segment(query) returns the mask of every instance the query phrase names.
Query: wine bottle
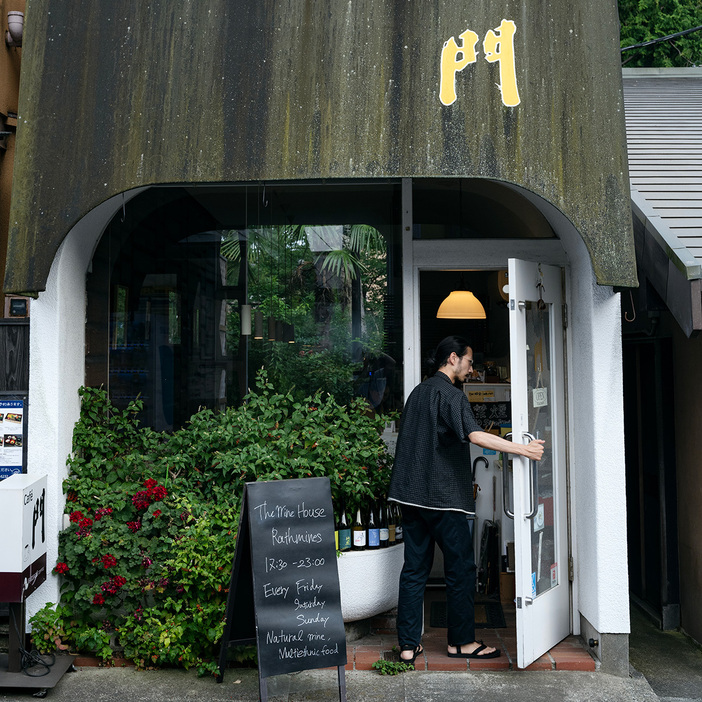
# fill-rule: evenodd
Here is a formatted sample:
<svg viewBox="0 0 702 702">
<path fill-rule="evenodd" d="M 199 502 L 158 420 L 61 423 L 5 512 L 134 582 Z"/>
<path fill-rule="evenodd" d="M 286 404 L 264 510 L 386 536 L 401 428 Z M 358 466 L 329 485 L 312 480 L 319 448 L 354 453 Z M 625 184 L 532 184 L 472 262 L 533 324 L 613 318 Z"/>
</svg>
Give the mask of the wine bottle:
<svg viewBox="0 0 702 702">
<path fill-rule="evenodd" d="M 379 533 L 380 547 L 383 548 L 389 546 L 389 527 L 387 513 L 387 509 L 381 501 L 378 508 L 379 516 Z"/>
<path fill-rule="evenodd" d="M 338 537 L 339 537 L 338 550 L 342 551 L 348 551 L 351 547 L 351 532 L 350 521 L 347 516 L 345 504 L 342 503 L 342 506 L 339 520 Z"/>
<path fill-rule="evenodd" d="M 389 536 L 388 545 L 392 546 L 396 545 L 396 526 L 395 507 L 394 503 L 387 503 L 386 510 L 388 522 L 388 526 Z"/>
<path fill-rule="evenodd" d="M 402 519 L 401 508 L 398 504 L 396 507 L 396 530 L 395 528 L 396 536 L 396 543 L 403 543 L 403 534 Z"/>
<path fill-rule="evenodd" d="M 366 539 L 367 537 L 366 528 L 360 507 L 359 506 L 352 529 L 352 550 L 364 550 L 366 547 Z"/>
<path fill-rule="evenodd" d="M 380 548 L 380 542 L 379 523 L 376 517 L 374 504 L 372 502 L 369 509 L 368 527 L 367 530 L 368 534 L 367 541 L 367 548 L 370 550 L 374 550 Z"/>
<path fill-rule="evenodd" d="M 340 520 L 339 513 L 338 509 L 334 509 L 334 523 L 335 549 L 339 552 L 339 538 Z"/>
</svg>

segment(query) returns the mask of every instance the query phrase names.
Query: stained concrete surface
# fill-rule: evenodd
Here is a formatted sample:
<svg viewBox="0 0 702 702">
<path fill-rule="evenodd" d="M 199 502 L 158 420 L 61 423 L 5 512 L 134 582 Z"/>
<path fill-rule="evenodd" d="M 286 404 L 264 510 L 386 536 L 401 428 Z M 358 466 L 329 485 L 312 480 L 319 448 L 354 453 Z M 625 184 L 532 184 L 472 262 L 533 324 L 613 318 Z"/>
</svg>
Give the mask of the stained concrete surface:
<svg viewBox="0 0 702 702">
<path fill-rule="evenodd" d="M 373 671 L 348 671 L 346 677 L 348 702 L 449 702 L 455 700 L 479 700 L 483 702 L 502 702 L 517 700 L 538 700 L 542 702 L 657 702 L 657 698 L 644 679 L 621 678 L 599 673 L 561 672 L 497 673 L 475 673 L 413 672 L 395 676 L 381 676 Z M 46 699 L 55 702 L 166 702 L 206 700 L 210 702 L 230 701 L 251 702 L 258 700 L 258 679 L 254 670 L 229 671 L 221 685 L 210 679 L 198 679 L 194 674 L 181 671 L 155 671 L 137 672 L 130 668 L 83 668 L 77 672 L 67 674 L 56 687 L 48 692 Z M 302 673 L 268 679 L 269 702 L 327 702 L 339 699 L 336 674 L 332 671 L 306 671 Z M 16 702 L 32 699 L 31 693 L 0 690 L 0 700 Z"/>
<path fill-rule="evenodd" d="M 542 702 L 702 702 L 702 650 L 683 634 L 661 631 L 638 610 L 632 608 L 632 633 L 630 641 L 631 677 L 618 677 L 599 672 L 554 671 L 534 672 L 411 672 L 396 676 L 381 676 L 374 671 L 346 671 L 347 698 L 349 702 L 450 702 L 461 700 L 479 700 L 483 702 L 510 702 L 518 700 L 531 700 Z M 197 678 L 193 671 L 167 670 L 138 672 L 131 668 L 83 668 L 67 674 L 46 694 L 46 699 L 55 702 L 186 702 L 201 700 L 211 702 L 255 702 L 258 698 L 258 678 L 255 669 L 229 669 L 223 683 L 218 685 L 212 678 Z M 322 670 L 275 677 L 268 680 L 269 702 L 338 701 L 337 675 L 334 671 Z M 21 702 L 33 699 L 31 692 L 0 688 L 0 702 Z"/>
<path fill-rule="evenodd" d="M 631 606 L 630 665 L 644 676 L 653 690 L 662 702 L 702 702 L 702 647 L 698 646 L 688 637 L 677 631 L 661 631 L 639 608 Z"/>
</svg>

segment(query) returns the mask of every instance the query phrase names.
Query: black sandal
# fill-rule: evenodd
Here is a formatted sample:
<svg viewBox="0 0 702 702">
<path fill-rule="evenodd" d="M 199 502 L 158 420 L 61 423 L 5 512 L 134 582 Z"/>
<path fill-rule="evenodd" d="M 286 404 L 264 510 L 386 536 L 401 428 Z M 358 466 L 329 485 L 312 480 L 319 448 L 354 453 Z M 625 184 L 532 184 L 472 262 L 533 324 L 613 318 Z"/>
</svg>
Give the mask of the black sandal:
<svg viewBox="0 0 702 702">
<path fill-rule="evenodd" d="M 461 652 L 461 646 L 457 646 L 457 653 L 446 652 L 448 657 L 471 659 L 490 659 L 499 657 L 501 654 L 501 649 L 496 649 L 489 653 L 481 653 L 488 648 L 482 641 L 475 641 L 480 644 L 475 650 L 470 653 L 465 653 Z"/>
<path fill-rule="evenodd" d="M 413 646 L 408 644 L 406 644 L 401 647 L 401 652 L 408 651 L 414 652 L 412 658 L 403 658 L 400 654 L 399 658 L 400 662 L 405 664 L 414 667 L 416 659 L 419 655 L 423 653 L 423 647 L 420 645 Z"/>
</svg>

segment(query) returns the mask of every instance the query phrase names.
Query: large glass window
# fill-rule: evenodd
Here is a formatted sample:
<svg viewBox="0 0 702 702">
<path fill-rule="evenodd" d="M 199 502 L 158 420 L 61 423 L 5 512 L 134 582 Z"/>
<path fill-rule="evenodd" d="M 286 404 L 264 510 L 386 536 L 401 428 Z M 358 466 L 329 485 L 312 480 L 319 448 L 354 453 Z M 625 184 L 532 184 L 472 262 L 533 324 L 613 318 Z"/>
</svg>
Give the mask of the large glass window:
<svg viewBox="0 0 702 702">
<path fill-rule="evenodd" d="M 398 182 L 335 184 L 308 183 L 201 187 L 155 187 L 133 199 L 109 224 L 94 255 L 88 286 L 86 383 L 107 386 L 114 404 L 122 407 L 139 395 L 145 403 L 143 422 L 159 430 L 180 427 L 200 407 L 218 409 L 241 401 L 263 367 L 276 389 L 302 397 L 321 389 L 343 402 L 358 394 L 368 400 L 369 410 L 383 412 L 401 408 L 402 398 L 399 186 Z"/>
</svg>

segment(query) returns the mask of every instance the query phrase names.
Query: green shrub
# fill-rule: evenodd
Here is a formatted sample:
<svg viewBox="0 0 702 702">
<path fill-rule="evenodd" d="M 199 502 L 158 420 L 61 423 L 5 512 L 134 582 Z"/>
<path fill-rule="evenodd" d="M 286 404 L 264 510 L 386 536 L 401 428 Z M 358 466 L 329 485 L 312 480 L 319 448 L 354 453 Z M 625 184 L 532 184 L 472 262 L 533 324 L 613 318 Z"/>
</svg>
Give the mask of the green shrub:
<svg viewBox="0 0 702 702">
<path fill-rule="evenodd" d="M 344 501 L 351 510 L 385 494 L 391 464 L 381 433 L 385 419 L 371 415 L 362 399 L 342 407 L 330 396 L 315 395 L 297 403 L 290 394 L 276 394 L 263 372 L 258 377 L 259 392 L 249 395 L 242 406 L 215 413 L 206 409 L 194 415 L 186 427 L 169 435 L 138 427 L 139 400 L 123 411 L 114 409 L 103 389 L 82 388 L 81 419 L 76 423 L 69 475 L 64 484 L 70 526 L 59 535 L 59 561 L 53 570 L 62 576 L 60 606 L 47 605 L 31 619 L 35 645 L 44 650 L 58 646 L 95 654 L 109 662 L 115 650 L 144 667 L 175 665 L 197 668 L 200 673 L 215 672 L 234 550 L 243 484 L 252 481 L 329 476 L 334 502 Z"/>
</svg>

